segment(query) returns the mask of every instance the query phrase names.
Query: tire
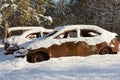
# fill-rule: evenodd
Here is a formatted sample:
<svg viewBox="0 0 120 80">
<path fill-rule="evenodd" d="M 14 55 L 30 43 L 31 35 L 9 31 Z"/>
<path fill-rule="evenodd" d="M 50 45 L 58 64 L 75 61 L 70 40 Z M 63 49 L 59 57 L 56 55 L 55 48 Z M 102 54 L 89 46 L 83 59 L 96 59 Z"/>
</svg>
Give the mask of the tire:
<svg viewBox="0 0 120 80">
<path fill-rule="evenodd" d="M 108 47 L 103 47 L 105 48 L 101 49 L 102 50 L 98 53 L 101 55 L 108 54 L 112 54 L 112 49 Z"/>
<path fill-rule="evenodd" d="M 34 54 L 27 54 L 26 57 L 27 62 L 32 63 L 32 55 Z"/>
<path fill-rule="evenodd" d="M 39 53 L 36 53 L 32 55 L 31 60 L 32 63 L 44 61 L 45 60 L 45 56 L 43 54 Z"/>
<path fill-rule="evenodd" d="M 112 54 L 119 54 L 116 52 L 112 52 Z"/>
</svg>

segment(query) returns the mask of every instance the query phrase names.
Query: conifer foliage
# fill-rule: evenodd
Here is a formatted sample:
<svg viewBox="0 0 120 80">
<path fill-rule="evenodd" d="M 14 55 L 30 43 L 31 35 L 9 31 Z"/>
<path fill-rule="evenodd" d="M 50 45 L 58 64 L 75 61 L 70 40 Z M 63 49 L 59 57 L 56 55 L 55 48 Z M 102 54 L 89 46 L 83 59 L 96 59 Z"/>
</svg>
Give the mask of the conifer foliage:
<svg viewBox="0 0 120 80">
<path fill-rule="evenodd" d="M 46 3 L 46 0 L 2 0 L 0 3 L 1 3 L 0 6 L 0 10 L 2 17 L 2 22 L 4 23 L 5 21 L 9 22 L 9 25 L 12 26 L 23 26 L 28 25 L 26 26 L 35 25 L 40 25 L 44 26 L 44 22 L 45 23 L 49 21 L 49 17 L 44 16 L 44 14 L 46 11 L 45 7 Z"/>
<path fill-rule="evenodd" d="M 120 1 L 118 0 L 1 0 L 0 5 L 0 13 L 1 13 L 0 17 L 2 17 L 2 20 L 0 20 L 0 23 L 5 23 L 3 22 L 8 21 L 11 27 L 12 26 L 21 26 L 28 25 L 26 26 L 32 25 L 37 26 L 35 25 L 39 25 L 46 26 L 51 24 L 50 28 L 54 28 L 56 26 L 62 25 L 79 24 L 93 24 L 104 27 L 107 26 L 109 26 L 109 30 L 114 31 L 115 31 L 115 27 L 119 27 L 120 23 Z M 67 4 L 64 2 L 68 1 Z M 53 19 L 53 23 L 52 23 L 52 19 Z M 54 2 L 57 1 L 59 2 Z M 47 17 L 50 16 L 52 17 Z"/>
<path fill-rule="evenodd" d="M 117 31 L 119 27 L 119 31 L 120 30 L 119 25 L 120 27 L 120 0 L 58 0 L 61 1 L 55 4 L 56 5 L 52 4 L 52 6 L 48 6 L 46 13 L 52 16 L 53 20 L 52 28 L 54 26 L 64 25 L 77 24 L 88 24 L 97 25 L 105 28 L 111 31 Z M 65 4 L 64 1 L 70 1 L 70 3 L 69 4 Z"/>
</svg>

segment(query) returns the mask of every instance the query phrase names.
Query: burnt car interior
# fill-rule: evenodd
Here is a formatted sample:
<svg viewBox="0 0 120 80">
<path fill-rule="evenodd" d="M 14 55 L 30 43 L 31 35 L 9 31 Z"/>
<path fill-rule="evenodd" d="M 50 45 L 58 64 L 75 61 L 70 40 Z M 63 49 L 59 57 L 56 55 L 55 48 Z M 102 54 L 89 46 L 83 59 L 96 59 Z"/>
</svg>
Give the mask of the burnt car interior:
<svg viewBox="0 0 120 80">
<path fill-rule="evenodd" d="M 14 30 L 12 31 L 9 33 L 8 32 L 7 38 L 12 36 L 19 35 L 20 35 L 24 32 L 28 30 Z"/>
<path fill-rule="evenodd" d="M 29 39 L 41 37 L 41 33 L 39 32 L 37 33 L 32 33 L 26 36 L 25 38 L 31 38 Z"/>
<path fill-rule="evenodd" d="M 59 39 L 70 38 L 76 38 L 77 36 L 77 31 L 75 30 L 71 30 L 73 31 L 68 31 L 61 34 L 56 37 L 55 38 L 55 39 Z"/>
<path fill-rule="evenodd" d="M 102 34 L 94 30 L 86 29 L 81 29 L 81 34 L 80 32 L 81 37 L 94 37 L 97 36 Z"/>
<path fill-rule="evenodd" d="M 86 29 L 81 29 L 80 32 L 80 36 L 83 37 L 94 37 L 102 34 L 94 30 Z M 72 31 L 68 31 L 61 34 L 58 36 L 54 38 L 58 39 L 69 38 L 76 38 L 77 36 L 77 31 L 75 30 L 70 30 Z"/>
<path fill-rule="evenodd" d="M 26 36 L 25 38 L 31 38 L 29 39 L 41 37 L 43 34 L 43 36 L 49 34 L 46 32 L 42 32 L 44 33 L 38 32 L 36 33 L 32 33 Z"/>
</svg>

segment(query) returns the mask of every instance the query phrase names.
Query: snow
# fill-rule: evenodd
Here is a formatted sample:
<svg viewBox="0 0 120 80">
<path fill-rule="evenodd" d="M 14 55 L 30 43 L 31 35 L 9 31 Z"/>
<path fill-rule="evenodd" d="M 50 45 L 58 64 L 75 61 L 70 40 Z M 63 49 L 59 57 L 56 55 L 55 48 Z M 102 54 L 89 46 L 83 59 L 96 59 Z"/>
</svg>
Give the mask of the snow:
<svg viewBox="0 0 120 80">
<path fill-rule="evenodd" d="M 84 41 L 88 44 L 91 45 L 95 45 L 103 42 L 107 42 L 107 44 L 110 44 L 111 40 L 113 40 L 117 34 L 115 33 L 110 32 L 96 26 L 92 25 L 70 25 L 66 26 L 62 26 L 55 28 L 56 29 L 52 32 L 58 31 L 56 33 L 51 36 L 46 38 L 42 40 L 41 41 L 41 37 L 40 40 L 38 39 L 32 43 L 30 43 L 27 47 L 27 49 L 32 49 L 30 50 L 37 49 L 43 47 L 43 48 L 47 48 L 54 44 L 59 45 L 66 42 L 71 42 L 71 41 L 73 42 Z M 94 30 L 100 33 L 101 35 L 94 37 L 90 38 L 92 37 L 81 37 L 79 33 L 80 33 L 80 29 L 87 29 Z M 65 32 L 65 31 L 69 31 L 72 30 L 77 30 L 78 34 L 77 32 L 78 37 L 76 38 L 67 38 L 59 39 L 55 39 L 55 37 Z"/>
<path fill-rule="evenodd" d="M 29 27 L 25 26 L 21 26 L 19 27 L 14 27 L 8 28 L 8 34 L 10 31 L 19 30 L 24 30 L 37 29 L 42 27 L 40 26 L 33 26 Z"/>
<path fill-rule="evenodd" d="M 119 80 L 120 78 L 120 58 L 120 51 L 119 54 L 111 55 L 93 55 L 86 57 L 69 57 L 51 58 L 50 60 L 38 63 L 30 63 L 26 62 L 26 58 L 16 58 L 12 55 L 3 55 L 3 45 L 0 45 L 0 80 Z"/>
<path fill-rule="evenodd" d="M 63 3 L 64 1 L 64 4 L 69 4 L 71 0 L 62 0 Z M 60 0 L 52 0 L 57 3 L 57 2 L 61 2 L 62 1 Z M 77 2 L 74 0 L 73 0 L 73 2 Z"/>
<path fill-rule="evenodd" d="M 42 27 L 38 27 L 40 28 L 29 30 L 30 31 L 26 31 L 20 36 L 25 37 L 27 37 L 25 36 L 32 33 L 41 32 L 49 32 L 47 33 L 54 31 L 51 29 L 46 29 Z M 42 34 L 42 36 L 43 36 L 43 35 Z"/>
<path fill-rule="evenodd" d="M 12 9 L 13 7 L 14 11 L 17 7 L 17 5 L 15 4 L 11 4 L 11 5 L 7 3 L 6 3 L 2 5 L 0 9 L 1 10 L 5 9 L 6 7 L 11 6 Z M 13 2 L 13 1 L 12 0 L 12 2 Z"/>
<path fill-rule="evenodd" d="M 45 16 L 41 14 L 35 14 L 34 16 L 35 16 L 38 20 L 40 16 L 41 18 L 44 18 L 45 21 L 50 21 L 50 24 L 53 23 L 53 20 L 51 16 Z M 39 17 L 36 16 L 39 16 Z M 39 20 L 38 21 L 39 21 Z"/>
<path fill-rule="evenodd" d="M 0 12 L 0 26 L 2 23 L 2 14 Z M 3 27 L 2 26 L 2 28 L 3 28 Z"/>
<path fill-rule="evenodd" d="M 25 49 L 20 49 L 18 50 L 13 53 L 15 57 L 24 56 L 29 52 Z"/>
<path fill-rule="evenodd" d="M 59 0 L 58 0 L 54 0 L 52 1 L 59 2 Z"/>
<path fill-rule="evenodd" d="M 1 10 L 9 6 L 11 4 L 6 4 L 8 3 L 4 4 L 3 4 L 0 10 Z"/>
<path fill-rule="evenodd" d="M 51 16 L 45 16 L 46 19 L 50 21 L 50 23 L 53 23 L 53 20 Z"/>
<path fill-rule="evenodd" d="M 17 5 L 16 4 L 12 4 L 11 7 L 12 9 L 16 10 L 17 9 Z"/>
</svg>

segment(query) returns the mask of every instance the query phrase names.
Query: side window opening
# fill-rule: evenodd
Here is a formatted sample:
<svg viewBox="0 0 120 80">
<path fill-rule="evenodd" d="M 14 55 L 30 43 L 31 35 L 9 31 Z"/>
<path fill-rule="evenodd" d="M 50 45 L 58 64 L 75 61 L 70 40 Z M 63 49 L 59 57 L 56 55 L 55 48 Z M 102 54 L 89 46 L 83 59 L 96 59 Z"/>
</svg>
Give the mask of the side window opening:
<svg viewBox="0 0 120 80">
<path fill-rule="evenodd" d="M 86 29 L 82 29 L 80 35 L 82 37 L 94 37 L 102 34 L 100 34 L 100 33 L 94 30 Z"/>
<path fill-rule="evenodd" d="M 77 31 L 75 29 L 74 31 L 70 31 L 68 34 L 68 37 L 75 38 L 77 37 Z"/>
<path fill-rule="evenodd" d="M 26 38 L 32 39 L 36 38 L 41 37 L 41 34 L 39 33 L 34 33 L 27 35 Z"/>
<path fill-rule="evenodd" d="M 11 31 L 9 34 L 8 32 L 8 37 L 19 35 L 20 35 L 27 30 L 15 30 Z"/>
<path fill-rule="evenodd" d="M 77 31 L 75 30 L 71 31 L 68 31 L 63 33 L 56 37 L 54 38 L 59 39 L 72 38 L 76 38 L 77 36 Z"/>
<path fill-rule="evenodd" d="M 36 37 L 39 38 L 37 37 L 41 37 L 41 33 L 39 32 L 40 33 L 36 33 Z"/>
</svg>

